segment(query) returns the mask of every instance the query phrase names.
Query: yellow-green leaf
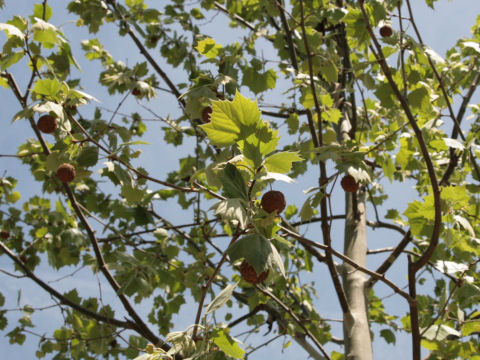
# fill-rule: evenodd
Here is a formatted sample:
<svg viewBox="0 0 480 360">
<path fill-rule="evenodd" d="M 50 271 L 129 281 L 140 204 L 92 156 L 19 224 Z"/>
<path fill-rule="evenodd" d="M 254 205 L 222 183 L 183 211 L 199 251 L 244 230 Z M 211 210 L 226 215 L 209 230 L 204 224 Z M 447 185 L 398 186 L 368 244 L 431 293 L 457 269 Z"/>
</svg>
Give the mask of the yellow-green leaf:
<svg viewBox="0 0 480 360">
<path fill-rule="evenodd" d="M 213 337 L 212 336 L 212 341 L 227 355 L 232 357 L 236 359 L 244 359 L 245 350 L 241 349 L 237 342 L 223 329 L 219 329 Z"/>
<path fill-rule="evenodd" d="M 286 173 L 290 172 L 293 162 L 304 160 L 298 155 L 298 152 L 279 152 L 268 157 L 265 161 L 265 166 L 269 172 L 282 173 Z"/>
<path fill-rule="evenodd" d="M 201 126 L 206 133 L 209 139 L 212 144 L 221 147 L 232 145 L 237 141 L 247 138 L 250 134 L 254 133 L 256 129 L 261 123 L 259 110 L 256 101 L 252 101 L 244 97 L 237 91 L 233 101 L 212 101 L 212 108 L 211 121 L 207 124 Z"/>
<path fill-rule="evenodd" d="M 214 58 L 218 55 L 222 48 L 222 46 L 221 45 L 216 43 L 214 39 L 210 38 L 206 38 L 206 39 L 199 41 L 197 46 L 196 47 L 197 51 L 208 58 Z"/>
</svg>

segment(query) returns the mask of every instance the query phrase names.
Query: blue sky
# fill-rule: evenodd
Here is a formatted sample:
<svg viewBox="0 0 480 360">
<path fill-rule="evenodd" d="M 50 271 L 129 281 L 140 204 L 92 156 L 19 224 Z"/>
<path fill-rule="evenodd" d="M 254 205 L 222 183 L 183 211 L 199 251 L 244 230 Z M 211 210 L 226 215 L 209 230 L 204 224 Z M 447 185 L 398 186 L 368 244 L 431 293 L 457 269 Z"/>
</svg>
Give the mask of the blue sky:
<svg viewBox="0 0 480 360">
<path fill-rule="evenodd" d="M 431 10 L 421 0 L 412 0 L 417 23 L 425 42 L 442 56 L 460 37 L 468 37 L 470 28 L 480 10 L 480 0 L 470 0 L 438 1 L 435 5 L 436 11 Z M 50 21 L 57 26 L 61 25 L 68 39 L 72 42 L 74 54 L 82 66 L 82 84 L 86 91 L 102 101 L 101 106 L 113 110 L 121 97 L 107 95 L 104 89 L 98 86 L 97 82 L 100 66 L 96 63 L 90 63 L 85 60 L 79 46 L 79 41 L 91 37 L 87 32 L 76 27 L 72 21 L 73 17 L 58 5 L 67 2 L 51 2 L 54 9 L 54 16 Z M 25 122 L 8 123 L 12 117 L 19 109 L 16 100 L 9 91 L 0 88 L 0 103 L 4 127 L 0 135 L 0 154 L 14 154 L 18 146 L 24 141 L 25 135 L 33 137 L 31 130 Z M 149 134 L 146 139 L 154 145 L 143 147 L 142 163 L 159 175 L 177 166 L 175 156 L 182 156 L 177 149 L 162 149 L 157 146 L 161 139 L 160 126 L 149 122 Z M 16 308 L 17 291 L 20 287 L 22 291 L 22 304 L 51 304 L 49 298 L 41 293 L 38 287 L 29 280 L 13 280 L 0 273 L 1 290 L 7 297 L 8 302 L 6 308 Z M 38 184 L 34 184 L 28 171 L 17 159 L 0 157 L 0 175 L 6 174 L 19 178 L 18 190 L 22 193 L 22 199 L 26 199 L 40 191 Z M 132 43 L 126 49 L 124 44 L 130 43 L 127 39 L 117 39 L 117 31 L 112 27 L 108 27 L 99 36 L 116 59 L 132 64 L 139 58 Z M 377 358 L 400 359 L 405 358 L 405 349 L 410 349 L 410 337 L 400 336 L 395 347 L 386 344 L 383 339 L 375 339 L 374 347 Z M 28 336 L 26 345 L 22 347 L 8 345 L 8 339 L 0 336 L 0 347 L 7 358 L 33 358 L 38 339 Z M 33 2 L 28 0 L 18 0 L 14 2 L 7 0 L 6 8 L 0 12 L 0 22 L 5 22 L 14 14 L 30 14 Z M 331 288 L 329 281 L 324 283 L 316 279 L 318 288 L 327 289 L 321 293 L 317 303 L 331 318 L 341 318 L 341 313 L 337 305 L 324 296 Z M 382 247 L 392 245 L 398 240 L 397 236 L 381 230 L 369 231 L 369 248 Z M 98 291 L 97 279 L 90 275 L 88 269 L 82 269 L 80 279 L 74 284 L 85 294 L 97 295 Z M 389 184 L 384 184 L 387 191 L 392 194 L 390 204 L 397 202 L 401 211 L 407 206 L 405 196 L 412 198 L 414 192 L 410 188 L 399 189 Z M 48 328 L 49 323 L 56 319 L 60 321 L 61 317 L 56 310 L 48 310 L 33 316 L 39 324 L 38 333 Z M 175 330 L 182 330 L 193 322 L 194 304 L 189 304 L 177 321 Z M 151 102 L 152 108 L 165 115 L 165 109 L 176 111 L 174 99 L 165 100 Z M 405 264 L 401 262 L 387 274 L 401 284 L 406 284 L 405 273 Z M 232 34 L 227 32 L 222 35 L 218 33 L 218 23 L 205 24 L 205 29 L 220 41 L 229 41 Z M 51 280 L 59 278 L 67 272 L 54 273 L 44 265 L 38 269 L 38 275 Z M 393 297 L 386 300 L 386 305 L 396 308 L 398 313 L 406 312 L 407 308 L 403 301 Z M 303 199 L 296 199 L 291 185 L 282 185 L 277 188 L 291 195 L 289 201 L 301 206 Z M 120 111 L 128 113 L 140 107 L 134 99 L 128 99 Z M 288 359 L 298 359 L 296 346 L 289 347 L 281 358 Z M 0 269 L 9 271 L 13 270 L 10 260 L 4 256 L 0 256 Z M 271 348 L 267 347 L 257 353 L 250 359 L 262 359 L 271 355 Z M 57 288 L 63 290 L 70 289 L 73 285 L 67 280 L 54 283 Z M 12 69 L 20 84 L 24 84 L 25 80 L 19 70 L 20 66 Z M 164 210 L 170 214 L 182 214 L 175 205 L 171 203 L 172 208 Z M 18 313 L 11 313 L 9 329 L 15 324 Z M 369 265 L 373 266 L 380 261 L 380 256 L 369 258 Z M 379 285 L 378 293 L 386 295 L 390 292 Z M 218 15 L 215 21 L 227 22 L 222 15 Z M 86 108 L 85 113 L 90 114 L 95 105 Z M 335 209 L 335 213 L 343 213 L 342 205 Z M 272 344 L 276 349 L 282 340 L 278 340 Z M 169 69 L 169 74 L 175 76 L 177 70 Z M 0 35 L 0 45 L 5 40 L 4 35 Z M 308 183 L 310 179 L 305 179 L 305 188 L 309 187 Z M 338 228 L 337 232 L 339 240 L 342 229 Z M 114 296 L 104 295 L 115 302 Z M 310 228 L 311 237 L 317 234 Z M 159 153 L 169 155 L 159 157 Z"/>
</svg>

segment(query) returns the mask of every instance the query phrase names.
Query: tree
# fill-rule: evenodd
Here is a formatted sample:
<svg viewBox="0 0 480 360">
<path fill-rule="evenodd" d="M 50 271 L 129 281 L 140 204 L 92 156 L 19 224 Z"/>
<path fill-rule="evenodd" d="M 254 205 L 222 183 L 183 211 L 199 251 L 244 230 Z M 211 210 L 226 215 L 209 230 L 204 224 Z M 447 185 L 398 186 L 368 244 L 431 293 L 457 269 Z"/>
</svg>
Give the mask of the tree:
<svg viewBox="0 0 480 360">
<path fill-rule="evenodd" d="M 24 141 L 14 156 L 29 170 L 41 195 L 22 200 L 16 184 L 28 180 L 7 172 L 0 187 L 1 259 L 13 268 L 2 272 L 13 280 L 25 276 L 47 294 L 64 319 L 49 334 L 41 334 L 37 356 L 59 359 L 125 358 L 150 359 L 244 359 L 257 349 L 248 335 L 242 343 L 231 332 L 240 326 L 257 341 L 262 327 L 275 334 L 263 346 L 280 337 L 285 349 L 292 341 L 305 351 L 300 358 L 329 359 L 373 359 L 373 336 L 394 344 L 397 336 L 410 333 L 413 360 L 421 359 L 421 346 L 428 359 L 479 359 L 480 301 L 478 234 L 479 224 L 479 106 L 471 100 L 480 81 L 480 16 L 472 27 L 472 38 L 462 38 L 442 57 L 424 43 L 409 0 L 326 0 L 174 1 L 148 4 L 143 0 L 75 0 L 65 5 L 78 28 L 90 32 L 80 44 L 86 59 L 97 63 L 86 72 L 79 72 L 77 47 L 51 19 L 57 10 L 44 1 L 33 5 L 32 13 L 13 17 L 0 25 L 6 35 L 0 60 L 0 84 L 18 100 L 18 111 L 12 120 L 29 124 L 34 135 L 19 133 Z M 32 314 L 43 310 L 33 304 L 20 304 L 23 315 L 16 324 L 7 323 L 6 292 L 0 298 L 0 325 L 12 344 L 23 344 L 28 334 L 36 334 Z M 91 297 L 75 284 L 76 269 L 87 267 L 98 277 L 99 295 Z M 387 248 L 368 250 L 369 227 L 387 229 L 395 245 Z M 36 273 L 46 263 L 56 273 L 67 275 L 72 286 L 65 293 Z M 318 293 L 337 303 L 342 315 L 343 333 L 328 320 L 329 313 L 314 299 Z M 109 91 L 101 107 L 85 85 L 99 66 L 98 82 Z M 377 289 L 388 289 L 399 303 L 409 305 L 407 315 L 386 306 Z M 388 185 L 416 190 L 416 199 L 408 202 L 383 190 Z M 220 15 L 229 19 L 228 29 L 217 26 L 218 39 L 201 29 Z M 113 44 L 101 42 L 101 32 L 111 32 L 113 25 L 118 32 L 115 48 L 123 50 L 119 59 L 111 54 Z M 153 139 L 158 158 L 148 161 L 140 152 L 146 138 Z M 161 138 L 149 132 L 148 113 L 161 123 Z M 170 172 L 161 166 L 172 153 L 179 165 Z M 173 322 L 181 311 L 191 325 L 183 329 Z M 370 253 L 383 257 L 378 267 L 366 262 Z M 137 100 L 133 113 L 122 114 L 122 105 Z M 135 51 L 141 60 L 130 64 L 120 61 Z M 106 302 L 102 294 L 109 292 L 114 300 Z M 193 314 L 185 314 L 188 306 L 196 308 Z M 470 110 L 473 122 L 463 121 Z M 141 308 L 149 303 L 147 316 Z M 433 9 L 435 0 L 425 1 Z"/>
</svg>

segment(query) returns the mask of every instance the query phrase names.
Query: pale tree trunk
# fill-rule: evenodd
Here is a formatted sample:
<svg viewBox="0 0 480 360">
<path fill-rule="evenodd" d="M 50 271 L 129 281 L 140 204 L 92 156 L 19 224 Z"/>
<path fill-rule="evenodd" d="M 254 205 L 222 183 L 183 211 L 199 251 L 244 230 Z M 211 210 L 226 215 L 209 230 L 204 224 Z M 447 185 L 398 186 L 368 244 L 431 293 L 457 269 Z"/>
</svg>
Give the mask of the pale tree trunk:
<svg viewBox="0 0 480 360">
<path fill-rule="evenodd" d="M 367 279 L 364 273 L 355 269 L 354 267 L 344 262 L 342 268 L 342 274 L 343 286 L 350 312 L 344 313 L 343 331 L 344 333 L 345 355 L 345 360 L 372 360 L 373 356 L 366 297 L 366 291 L 368 291 L 366 284 Z M 344 235 L 344 254 L 358 265 L 365 267 L 366 263 L 367 245 L 366 222 L 366 192 L 362 186 L 356 193 L 350 193 L 346 192 L 345 211 L 346 215 Z M 342 142 L 347 142 L 350 138 L 351 124 L 348 111 L 344 111 L 344 117 L 340 124 L 340 132 L 339 137 Z M 346 60 L 345 67 L 350 69 L 348 57 L 345 57 Z"/>
<path fill-rule="evenodd" d="M 364 273 L 357 270 L 351 265 L 344 263 L 342 268 L 343 272 L 342 276 L 344 289 L 350 309 L 350 313 L 344 314 L 344 322 L 343 327 L 344 331 L 345 353 L 346 360 L 372 360 L 372 349 L 366 299 L 366 277 Z M 367 242 L 366 229 L 366 195 L 362 188 L 355 193 L 346 193 L 346 214 L 344 248 L 344 254 L 359 265 L 364 267 L 366 263 Z"/>
</svg>

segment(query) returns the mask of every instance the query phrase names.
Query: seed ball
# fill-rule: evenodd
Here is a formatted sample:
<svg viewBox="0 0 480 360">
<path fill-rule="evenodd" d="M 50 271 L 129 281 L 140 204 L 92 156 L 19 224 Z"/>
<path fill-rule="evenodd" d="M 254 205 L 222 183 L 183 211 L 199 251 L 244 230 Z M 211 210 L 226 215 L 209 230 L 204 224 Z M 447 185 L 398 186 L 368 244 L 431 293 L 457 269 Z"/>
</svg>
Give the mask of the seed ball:
<svg viewBox="0 0 480 360">
<path fill-rule="evenodd" d="M 141 95 L 141 91 L 140 89 L 135 87 L 136 88 L 133 88 L 131 92 L 133 96 L 134 95 L 136 97 L 142 96 Z"/>
<path fill-rule="evenodd" d="M 268 274 L 268 270 L 263 272 L 259 275 L 258 276 L 253 266 L 251 266 L 245 259 L 241 264 L 240 268 L 240 272 L 243 279 L 248 282 L 252 284 L 257 284 L 262 282 L 267 278 Z"/>
<path fill-rule="evenodd" d="M 207 107 L 205 107 L 202 111 L 202 119 L 204 123 L 209 123 L 211 121 L 210 116 L 213 111 L 211 107 L 209 106 Z"/>
<path fill-rule="evenodd" d="M 385 38 L 385 37 L 389 37 L 392 36 L 393 32 L 392 27 L 390 25 L 386 24 L 380 28 L 380 35 Z"/>
<path fill-rule="evenodd" d="M 75 169 L 71 164 L 65 163 L 60 165 L 57 169 L 56 176 L 64 183 L 68 183 L 74 180 L 75 176 Z"/>
<path fill-rule="evenodd" d="M 10 235 L 8 231 L 4 230 L 1 230 L 0 233 L 0 239 L 4 240 L 8 239 Z"/>
<path fill-rule="evenodd" d="M 38 119 L 37 124 L 38 129 L 42 132 L 47 134 L 51 134 L 52 133 L 56 130 L 58 126 L 57 121 L 55 117 L 51 115 L 43 115 Z"/>
<path fill-rule="evenodd" d="M 263 195 L 261 201 L 261 205 L 262 209 L 268 213 L 272 213 L 276 210 L 278 215 L 285 209 L 286 205 L 286 201 L 283 193 L 279 191 L 272 190 L 267 192 Z"/>
<path fill-rule="evenodd" d="M 355 179 L 354 177 L 350 175 L 347 175 L 343 177 L 341 181 L 341 185 L 345 192 L 353 193 L 357 191 L 358 190 L 360 185 L 359 184 Z"/>
</svg>

